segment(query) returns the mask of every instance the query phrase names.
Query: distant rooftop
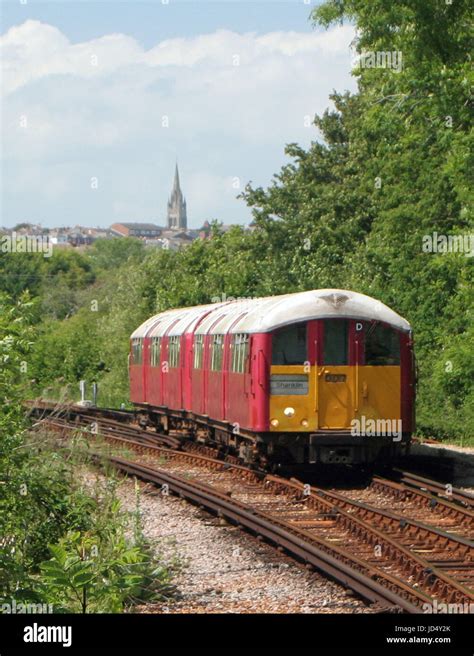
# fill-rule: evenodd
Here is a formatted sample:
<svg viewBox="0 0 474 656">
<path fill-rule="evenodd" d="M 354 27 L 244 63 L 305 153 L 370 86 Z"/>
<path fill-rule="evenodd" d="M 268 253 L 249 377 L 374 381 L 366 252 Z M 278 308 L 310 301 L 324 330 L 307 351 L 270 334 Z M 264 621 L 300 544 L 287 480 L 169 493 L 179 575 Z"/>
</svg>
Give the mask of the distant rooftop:
<svg viewBox="0 0 474 656">
<path fill-rule="evenodd" d="M 152 223 L 138 223 L 140 222 L 134 223 L 117 222 L 113 225 L 120 225 L 125 227 L 129 229 L 146 230 L 161 230 L 164 228 Z"/>
</svg>

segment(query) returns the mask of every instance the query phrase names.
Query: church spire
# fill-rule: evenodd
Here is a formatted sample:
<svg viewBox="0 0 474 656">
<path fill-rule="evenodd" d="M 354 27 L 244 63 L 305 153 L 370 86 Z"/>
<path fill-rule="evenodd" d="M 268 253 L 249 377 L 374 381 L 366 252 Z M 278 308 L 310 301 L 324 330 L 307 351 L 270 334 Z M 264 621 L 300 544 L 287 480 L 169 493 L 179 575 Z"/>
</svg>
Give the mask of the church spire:
<svg viewBox="0 0 474 656">
<path fill-rule="evenodd" d="M 180 185 L 178 166 L 176 161 L 175 173 L 172 191 L 168 204 L 168 210 L 167 214 L 168 220 L 168 229 L 176 229 L 187 230 L 187 217 L 186 202 L 181 190 Z"/>
<path fill-rule="evenodd" d="M 173 190 L 180 191 L 179 171 L 178 170 L 178 164 L 176 161 L 175 174 L 173 188 Z"/>
</svg>

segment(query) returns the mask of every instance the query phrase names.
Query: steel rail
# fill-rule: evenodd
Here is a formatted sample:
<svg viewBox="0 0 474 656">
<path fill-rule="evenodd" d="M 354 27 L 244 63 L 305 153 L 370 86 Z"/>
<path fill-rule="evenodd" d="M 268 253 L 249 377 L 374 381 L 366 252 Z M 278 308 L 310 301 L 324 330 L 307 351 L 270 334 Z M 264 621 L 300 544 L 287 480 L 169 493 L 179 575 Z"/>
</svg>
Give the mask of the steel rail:
<svg viewBox="0 0 474 656">
<path fill-rule="evenodd" d="M 430 597 L 385 573 L 381 573 L 375 568 L 338 547 L 330 545 L 325 541 L 274 517 L 236 500 L 201 483 L 192 482 L 174 475 L 114 456 L 94 456 L 97 461 L 108 461 L 117 469 L 159 486 L 166 484 L 171 491 L 263 537 L 326 574 L 346 587 L 350 588 L 372 603 L 379 603 L 384 607 L 399 608 L 409 613 L 418 613 L 421 605 L 431 601 Z M 377 579 L 384 580 L 385 586 L 379 583 Z"/>
<path fill-rule="evenodd" d="M 400 475 L 398 481 L 411 486 L 417 489 L 425 490 L 450 501 L 454 501 L 474 511 L 474 495 L 460 488 L 452 486 L 452 485 L 424 477 L 414 473 L 401 470 L 395 467 L 393 471 Z"/>
<path fill-rule="evenodd" d="M 436 496 L 419 488 L 412 487 L 389 479 L 374 475 L 371 485 L 374 489 L 378 489 L 385 493 L 389 492 L 399 499 L 404 499 L 408 498 L 421 505 L 425 505 L 445 516 L 449 516 L 454 518 L 459 522 L 466 522 L 466 526 L 470 528 L 474 527 L 474 512 L 465 507 L 458 504 L 450 502 L 443 498 Z"/>
<path fill-rule="evenodd" d="M 368 524 L 365 520 L 342 508 L 342 504 L 350 505 L 346 497 L 332 498 L 326 492 L 326 499 L 323 499 L 324 492 L 319 490 L 317 499 L 312 493 L 310 502 L 319 506 L 326 504 L 324 511 L 334 513 L 337 501 L 336 521 L 352 532 L 356 531 L 369 544 L 373 544 L 373 537 L 382 542 L 388 547 L 390 558 L 399 565 L 403 565 L 415 579 L 418 585 L 421 584 L 428 589 L 430 596 L 438 594 L 450 601 L 462 601 L 473 598 L 469 590 L 433 566 L 429 567 L 426 559 L 420 558 L 391 538 Z M 112 435 L 106 435 L 107 439 L 117 440 L 130 446 L 150 449 L 156 452 L 163 452 L 167 456 L 187 458 L 192 462 L 198 460 L 213 467 L 238 469 L 254 477 L 257 473 L 239 465 L 232 465 L 216 459 L 183 452 L 175 452 L 128 438 L 131 431 L 119 431 L 122 427 L 112 420 Z M 268 475 L 264 482 L 284 487 L 287 491 L 292 487 L 301 493 L 304 484 Z M 68 431 L 76 429 L 80 426 L 71 426 L 65 419 L 46 420 L 46 422 Z M 417 525 L 412 521 L 404 520 L 418 529 L 422 528 L 432 535 L 436 533 L 436 537 L 450 538 L 449 534 L 439 535 L 444 532 L 429 529 L 424 525 Z M 370 511 L 372 518 L 377 514 L 381 517 L 384 513 L 359 503 L 358 510 L 366 513 Z M 286 524 L 270 514 L 265 516 L 275 523 Z M 131 429 L 133 438 L 140 437 L 140 429 Z M 306 532 L 307 539 L 317 540 L 316 536 Z M 117 436 L 116 432 L 129 432 L 127 437 Z M 385 512 L 385 518 L 400 522 L 400 517 L 390 518 Z M 86 419 L 86 425 L 81 426 L 87 432 L 90 421 Z M 295 532 L 295 527 L 286 523 L 287 528 Z M 299 535 L 305 533 L 302 529 L 297 529 Z M 470 549 L 472 545 L 468 543 L 463 546 Z M 105 428 L 110 431 L 110 421 Z M 408 585 L 410 595 L 413 589 Z M 250 509 L 254 515 L 256 509 Z M 322 542 L 327 547 L 327 541 Z M 459 547 L 459 540 L 455 542 Z M 383 579 L 387 578 L 384 572 Z M 379 570 L 377 576 L 382 574 Z M 114 455 L 107 458 L 113 459 Z M 467 555 L 467 550 L 463 555 Z"/>
<path fill-rule="evenodd" d="M 51 427 L 64 428 L 68 430 L 81 430 L 86 433 L 91 435 L 98 434 L 104 434 L 108 437 L 118 436 L 122 439 L 129 438 L 129 442 L 139 440 L 140 443 L 152 446 L 157 446 L 161 444 L 171 449 L 179 449 L 182 445 L 182 440 L 176 437 L 162 434 L 148 434 L 140 429 L 126 426 L 122 426 L 119 424 L 100 421 L 91 421 L 82 417 L 80 422 L 68 423 L 67 419 L 60 417 L 48 417 L 41 420 L 42 425 L 47 425 Z"/>
<path fill-rule="evenodd" d="M 474 595 L 470 590 L 425 559 L 414 553 L 383 532 L 377 529 L 363 519 L 346 510 L 333 501 L 318 494 L 319 490 L 314 490 L 315 494 L 304 494 L 304 484 L 300 482 L 294 482 L 275 476 L 268 475 L 264 481 L 282 490 L 293 490 L 312 507 L 316 508 L 321 512 L 334 512 L 334 518 L 356 535 L 362 536 L 368 544 L 384 545 L 388 556 L 409 576 L 414 578 L 417 585 L 423 586 L 434 597 L 438 594 L 449 602 L 459 602 L 464 603 L 474 601 Z"/>
<path fill-rule="evenodd" d="M 240 477 L 253 480 L 258 483 L 264 478 L 265 474 L 257 470 L 252 470 L 240 464 L 232 463 L 223 460 L 189 451 L 174 449 L 132 439 L 127 436 L 123 437 L 116 434 L 107 434 L 102 437 L 125 447 L 129 446 L 140 452 L 147 451 L 156 456 L 164 456 L 171 459 L 178 459 L 191 464 L 198 462 L 206 466 L 211 469 L 232 469 L 239 472 Z M 42 424 L 70 432 L 79 431 L 84 432 L 86 436 L 95 437 L 102 434 L 91 433 L 86 427 L 72 425 L 47 419 L 42 422 Z"/>
<path fill-rule="evenodd" d="M 472 564 L 474 571 L 474 543 L 463 536 L 447 532 L 418 520 L 408 519 L 396 513 L 382 509 L 373 507 L 363 502 L 348 498 L 336 492 L 317 489 L 316 494 L 332 501 L 344 509 L 352 511 L 365 520 L 376 521 L 387 528 L 412 538 L 418 538 L 435 546 L 451 549 L 453 553 L 458 552 L 460 556 Z M 296 485 L 301 482 L 295 480 Z"/>
<path fill-rule="evenodd" d="M 427 586 L 429 591 L 451 601 L 458 600 L 464 601 L 469 593 L 466 589 L 462 587 L 443 573 L 428 565 L 427 561 L 420 558 L 362 520 L 337 507 L 336 519 L 347 529 L 354 531 L 354 526 L 357 531 L 359 537 L 369 544 L 380 543 L 384 544 L 391 560 L 407 569 L 410 562 L 409 575 L 415 578 L 417 584 Z M 173 452 L 168 449 L 144 444 L 114 435 L 107 438 L 119 443 L 171 457 L 177 457 L 194 462 L 199 461 L 203 464 L 210 465 L 214 468 L 225 469 L 231 468 L 254 478 L 261 480 L 257 473 L 239 465 L 231 465 L 220 460 L 179 451 Z M 287 490 L 292 487 L 301 493 L 302 483 L 295 484 L 280 478 L 267 476 L 265 480 L 266 484 L 273 483 Z M 318 498 L 315 504 L 319 506 L 324 506 L 321 510 L 327 514 L 334 514 L 335 508 L 334 503 Z M 404 586 L 404 595 L 413 598 L 413 588 L 394 578 L 399 588 Z M 312 541 L 316 540 L 327 548 L 327 542 L 319 540 L 316 536 L 300 529 L 296 529 L 299 535 L 303 534 Z M 372 568 L 372 577 L 380 577 L 386 585 L 388 575 L 376 568 Z M 68 431 L 75 430 L 75 427 L 60 422 L 59 427 Z M 279 519 L 270 515 L 266 515 L 271 521 L 282 523 Z M 290 524 L 286 523 L 286 527 L 295 533 L 295 527 Z M 347 557 L 347 553 L 340 550 L 339 556 Z M 421 597 L 425 603 L 430 596 Z M 310 500 L 314 503 L 315 497 Z M 394 584 L 391 580 L 392 590 Z M 107 458 L 113 459 L 114 455 Z M 251 509 L 254 514 L 256 509 Z M 359 560 L 359 564 L 364 562 Z"/>
</svg>

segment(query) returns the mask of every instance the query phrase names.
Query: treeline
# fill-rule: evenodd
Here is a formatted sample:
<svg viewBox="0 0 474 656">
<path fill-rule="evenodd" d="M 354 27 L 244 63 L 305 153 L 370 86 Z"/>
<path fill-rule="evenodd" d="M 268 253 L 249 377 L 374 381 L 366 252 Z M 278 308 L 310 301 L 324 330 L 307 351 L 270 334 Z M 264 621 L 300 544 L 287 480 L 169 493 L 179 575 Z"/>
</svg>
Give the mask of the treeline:
<svg viewBox="0 0 474 656">
<path fill-rule="evenodd" d="M 359 53 L 398 53 L 398 68 L 367 66 L 371 59 L 364 55 L 358 70 L 358 92 L 332 94 L 332 108 L 315 119 L 315 140 L 307 150 L 293 143 L 285 147 L 290 163 L 277 173 L 268 189 L 248 185 L 241 197 L 252 209 L 256 229 L 247 232 L 237 227 L 223 235 L 215 224 L 211 240 L 197 241 L 180 252 L 148 250 L 134 240 L 100 241 L 83 253 L 55 253 L 51 259 L 30 257 L 25 271 L 25 257 L 3 256 L 0 265 L 4 290 L 14 295 L 28 288 L 34 299 L 35 341 L 28 359 L 29 392 L 57 396 L 64 393 L 77 399 L 77 382 L 82 378 L 100 383 L 100 403 L 117 405 L 128 400 L 127 369 L 128 337 L 135 327 L 149 315 L 167 308 L 208 302 L 215 297 L 249 297 L 326 287 L 350 288 L 379 298 L 408 319 L 414 327 L 419 371 L 417 414 L 420 433 L 434 437 L 471 438 L 474 424 L 474 370 L 472 202 L 471 175 L 473 168 L 469 44 L 470 4 L 465 0 L 455 2 L 410 0 L 388 3 L 383 0 L 336 0 L 323 3 L 311 14 L 314 21 L 324 26 L 350 19 L 358 27 L 356 48 Z M 450 236 L 458 236 L 457 248 L 444 248 Z"/>
</svg>

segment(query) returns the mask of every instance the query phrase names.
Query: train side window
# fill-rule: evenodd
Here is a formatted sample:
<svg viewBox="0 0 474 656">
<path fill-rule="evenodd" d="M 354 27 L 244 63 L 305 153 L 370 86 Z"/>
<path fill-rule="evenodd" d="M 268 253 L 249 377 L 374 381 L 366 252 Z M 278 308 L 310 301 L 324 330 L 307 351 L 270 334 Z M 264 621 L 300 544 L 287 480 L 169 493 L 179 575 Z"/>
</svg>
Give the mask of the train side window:
<svg viewBox="0 0 474 656">
<path fill-rule="evenodd" d="M 366 331 L 365 340 L 365 364 L 375 366 L 400 365 L 400 342 L 399 335 L 396 331 L 389 327 L 377 323 L 368 326 Z"/>
<path fill-rule="evenodd" d="M 132 362 L 134 365 L 138 365 L 142 364 L 143 343 L 143 339 L 139 338 L 132 338 Z"/>
<path fill-rule="evenodd" d="M 151 358 L 150 362 L 152 367 L 158 367 L 160 362 L 161 348 L 161 337 L 152 337 L 151 346 Z"/>
<path fill-rule="evenodd" d="M 307 346 L 306 323 L 300 323 L 287 326 L 276 331 L 273 336 L 272 345 L 272 365 L 303 365 L 307 360 Z"/>
<path fill-rule="evenodd" d="M 210 369 L 213 371 L 221 371 L 222 367 L 223 351 L 223 335 L 219 334 L 212 335 L 211 352 L 211 365 Z"/>
<path fill-rule="evenodd" d="M 340 366 L 348 364 L 348 321 L 339 319 L 326 319 L 324 323 L 323 361 L 322 364 L 327 365 Z"/>
<path fill-rule="evenodd" d="M 201 334 L 199 335 L 195 335 L 194 340 L 194 369 L 202 369 L 203 361 L 203 335 Z"/>
<path fill-rule="evenodd" d="M 231 342 L 232 357 L 231 362 L 231 371 L 235 373 L 245 373 L 247 367 L 249 348 L 249 334 L 233 334 Z"/>
<path fill-rule="evenodd" d="M 180 350 L 180 335 L 170 336 L 168 346 L 168 360 L 170 368 L 176 368 L 179 366 Z"/>
</svg>

